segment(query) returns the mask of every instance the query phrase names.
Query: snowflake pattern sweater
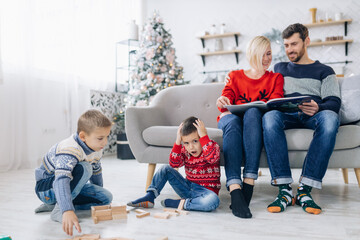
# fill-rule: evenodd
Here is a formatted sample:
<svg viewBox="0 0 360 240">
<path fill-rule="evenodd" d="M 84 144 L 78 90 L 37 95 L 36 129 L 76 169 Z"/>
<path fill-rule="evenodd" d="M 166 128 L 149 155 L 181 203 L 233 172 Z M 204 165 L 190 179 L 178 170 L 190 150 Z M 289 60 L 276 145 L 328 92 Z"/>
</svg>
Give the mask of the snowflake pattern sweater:
<svg viewBox="0 0 360 240">
<path fill-rule="evenodd" d="M 262 77 L 258 79 L 252 79 L 246 76 L 243 70 L 237 70 L 229 73 L 227 79 L 228 81 L 224 88 L 221 95 L 227 97 L 232 105 L 238 105 L 255 101 L 262 101 L 266 102 L 271 99 L 278 98 L 282 98 L 284 91 L 283 92 L 284 79 L 282 75 L 278 73 L 274 73 L 271 71 L 266 71 Z M 228 111 L 226 108 L 218 108 L 222 112 Z"/>
<path fill-rule="evenodd" d="M 214 141 L 209 139 L 207 135 L 199 139 L 202 148 L 202 152 L 199 157 L 194 157 L 186 151 L 185 147 L 181 145 L 174 144 L 173 148 L 170 155 L 169 163 L 171 167 L 176 168 L 180 167 L 185 166 L 186 179 L 192 182 L 200 185 L 208 189 L 214 191 L 217 195 L 221 187 L 220 178 L 220 148 L 218 144 Z"/>
</svg>

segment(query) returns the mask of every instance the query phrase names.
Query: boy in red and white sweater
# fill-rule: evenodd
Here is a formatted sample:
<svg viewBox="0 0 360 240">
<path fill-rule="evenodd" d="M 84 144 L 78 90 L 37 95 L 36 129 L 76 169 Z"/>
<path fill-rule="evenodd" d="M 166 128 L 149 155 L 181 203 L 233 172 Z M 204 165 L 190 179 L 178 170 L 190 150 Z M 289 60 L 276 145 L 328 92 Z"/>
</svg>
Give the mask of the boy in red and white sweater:
<svg viewBox="0 0 360 240">
<path fill-rule="evenodd" d="M 129 206 L 151 208 L 154 206 L 154 200 L 160 193 L 167 181 L 181 198 L 181 199 L 166 199 L 160 203 L 165 207 L 169 207 L 178 208 L 180 201 L 183 198 L 185 200 L 183 208 L 186 210 L 207 211 L 211 211 L 215 209 L 219 206 L 219 199 L 218 194 L 221 186 L 220 181 L 220 150 L 219 145 L 208 137 L 206 129 L 202 121 L 194 117 L 190 117 L 180 124 L 177 133 L 176 141 L 170 154 L 169 165 L 164 166 L 156 172 L 145 196 L 127 204 Z M 186 179 L 175 169 L 183 166 L 185 166 Z M 183 146 L 181 144 L 182 140 Z"/>
</svg>

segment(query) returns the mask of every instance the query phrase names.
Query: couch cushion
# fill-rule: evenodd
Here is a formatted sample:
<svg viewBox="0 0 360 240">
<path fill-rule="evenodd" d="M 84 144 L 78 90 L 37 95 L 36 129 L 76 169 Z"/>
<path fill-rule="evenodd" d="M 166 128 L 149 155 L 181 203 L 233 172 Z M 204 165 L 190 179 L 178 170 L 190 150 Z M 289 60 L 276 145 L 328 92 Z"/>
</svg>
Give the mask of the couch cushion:
<svg viewBox="0 0 360 240">
<path fill-rule="evenodd" d="M 172 147 L 174 143 L 176 138 L 176 134 L 178 126 L 153 126 L 148 128 L 143 131 L 143 138 L 147 144 L 155 146 Z M 360 126 L 354 125 L 346 125 L 340 127 L 338 132 L 336 141 L 335 150 L 344 149 L 349 149 L 354 148 L 360 146 Z M 313 130 L 305 129 L 290 129 L 286 131 L 286 135 L 288 146 L 288 150 L 307 150 L 313 137 Z M 219 129 L 211 128 L 207 128 L 208 133 L 209 137 L 218 143 L 222 150 L 222 131 Z"/>
<path fill-rule="evenodd" d="M 339 79 L 341 95 L 341 104 L 340 113 L 339 111 L 340 116 L 341 124 L 344 124 L 354 122 L 360 120 L 360 106 L 359 102 L 360 98 L 360 75 L 356 75 L 351 77 L 345 78 L 341 78 Z"/>
<path fill-rule="evenodd" d="M 145 142 L 150 145 L 157 146 L 163 146 L 172 147 L 175 143 L 178 126 L 153 126 L 144 130 L 142 134 Z M 210 138 L 219 144 L 222 149 L 222 131 L 219 129 L 211 128 L 207 128 L 207 131 Z"/>
</svg>

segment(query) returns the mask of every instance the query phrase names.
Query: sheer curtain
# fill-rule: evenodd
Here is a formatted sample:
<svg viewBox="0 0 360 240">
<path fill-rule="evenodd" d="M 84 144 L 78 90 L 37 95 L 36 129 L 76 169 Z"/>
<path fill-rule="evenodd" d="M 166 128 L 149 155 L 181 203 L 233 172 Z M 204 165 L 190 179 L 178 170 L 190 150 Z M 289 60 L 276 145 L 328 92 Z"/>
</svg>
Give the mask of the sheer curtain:
<svg viewBox="0 0 360 240">
<path fill-rule="evenodd" d="M 115 60 L 115 42 L 127 38 L 127 27 L 130 20 L 137 17 L 141 1 L 113 0 L 13 0 L 0 2 L 0 54 L 2 74 L 0 85 L 0 171 L 7 171 L 13 169 L 36 167 L 43 155 L 52 145 L 76 131 L 76 124 L 78 116 L 90 106 L 89 94 L 91 89 L 104 90 L 114 90 Z"/>
</svg>

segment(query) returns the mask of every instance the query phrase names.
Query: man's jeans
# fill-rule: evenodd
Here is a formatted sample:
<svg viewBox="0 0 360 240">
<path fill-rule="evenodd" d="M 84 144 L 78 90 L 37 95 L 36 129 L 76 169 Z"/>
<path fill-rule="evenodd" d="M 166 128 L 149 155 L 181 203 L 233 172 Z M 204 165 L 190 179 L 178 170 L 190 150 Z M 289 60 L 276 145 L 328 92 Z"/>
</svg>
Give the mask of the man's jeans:
<svg viewBox="0 0 360 240">
<path fill-rule="evenodd" d="M 168 181 L 178 195 L 183 199 L 185 199 L 184 209 L 188 210 L 203 211 L 210 211 L 214 210 L 218 207 L 220 202 L 219 198 L 216 193 L 204 187 L 190 181 L 184 178 L 179 172 L 168 165 L 165 165 L 157 171 L 153 178 L 150 186 L 148 188 L 146 192 L 153 191 L 156 197 L 158 196 L 166 183 Z"/>
<path fill-rule="evenodd" d="M 289 113 L 285 113 L 275 110 L 266 113 L 263 118 L 264 143 L 267 155 L 268 164 L 271 172 L 273 185 L 285 184 L 289 184 L 293 182 L 289 163 L 287 143 L 284 130 L 295 128 L 305 128 L 314 130 L 313 139 L 310 144 L 306 157 L 304 161 L 301 176 L 299 181 L 304 184 L 321 190 L 322 180 L 326 172 L 329 160 L 335 145 L 336 135 L 340 124 L 338 114 L 330 110 L 324 110 L 319 112 L 313 116 L 309 116 L 301 112 Z"/>
<path fill-rule="evenodd" d="M 227 180 L 226 185 L 228 187 L 232 184 L 237 184 L 242 185 L 241 174 L 241 169 L 243 157 L 245 155 L 244 172 L 244 178 L 251 178 L 256 180 L 258 177 L 259 162 L 261 151 L 263 146 L 262 127 L 262 122 L 261 124 L 263 113 L 257 108 L 249 108 L 242 117 L 232 114 L 225 115 L 220 120 L 217 127 L 223 130 L 223 149 L 225 161 L 225 171 Z"/>
<path fill-rule="evenodd" d="M 72 173 L 73 179 L 70 184 L 71 193 L 75 209 L 80 210 L 87 210 L 91 208 L 91 206 L 104 205 L 111 203 L 112 199 L 112 194 L 107 190 L 102 187 L 95 185 L 96 184 L 87 183 L 92 175 L 92 166 L 87 162 L 84 161 L 77 164 L 74 168 Z M 53 183 L 55 176 L 41 180 L 37 182 L 35 190 L 37 195 L 41 201 L 47 204 L 55 204 L 56 202 L 55 193 L 53 187 Z"/>
</svg>

